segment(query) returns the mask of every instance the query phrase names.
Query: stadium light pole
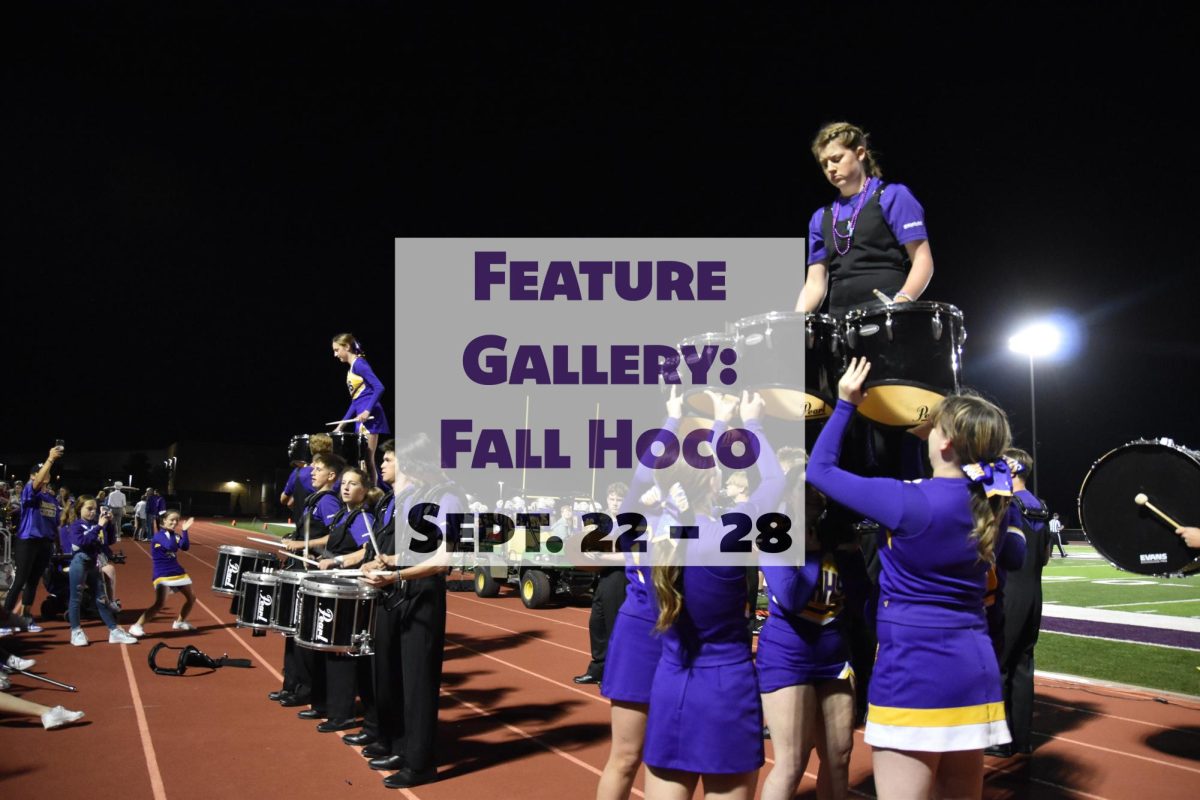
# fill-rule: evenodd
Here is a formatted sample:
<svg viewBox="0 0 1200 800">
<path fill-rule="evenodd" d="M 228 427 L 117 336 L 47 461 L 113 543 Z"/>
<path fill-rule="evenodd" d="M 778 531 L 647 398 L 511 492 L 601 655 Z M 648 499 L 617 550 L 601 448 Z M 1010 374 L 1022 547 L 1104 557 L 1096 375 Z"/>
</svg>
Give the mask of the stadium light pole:
<svg viewBox="0 0 1200 800">
<path fill-rule="evenodd" d="M 1008 345 L 1011 351 L 1027 356 L 1029 364 L 1030 384 L 1032 441 L 1032 456 L 1034 464 L 1034 470 L 1031 482 L 1034 495 L 1038 494 L 1037 481 L 1041 468 L 1037 453 L 1035 379 L 1034 358 L 1050 356 L 1057 352 L 1062 342 L 1062 332 L 1054 325 L 1047 322 L 1040 322 L 1022 328 L 1009 338 Z"/>
</svg>

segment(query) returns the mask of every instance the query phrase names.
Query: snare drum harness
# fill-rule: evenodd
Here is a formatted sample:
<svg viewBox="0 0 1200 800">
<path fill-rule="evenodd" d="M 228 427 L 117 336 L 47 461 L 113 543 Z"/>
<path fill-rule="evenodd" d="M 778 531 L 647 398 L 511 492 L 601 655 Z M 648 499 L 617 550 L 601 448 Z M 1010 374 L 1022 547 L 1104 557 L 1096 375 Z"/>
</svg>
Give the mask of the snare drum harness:
<svg viewBox="0 0 1200 800">
<path fill-rule="evenodd" d="M 170 647 L 164 643 L 158 643 L 150 651 L 148 655 L 148 663 L 154 673 L 161 675 L 183 676 L 188 666 L 215 669 L 225 666 L 244 668 L 249 668 L 253 665 L 249 659 L 230 659 L 226 653 L 219 659 L 213 659 L 194 646 L 189 644 L 181 648 Z M 164 648 L 172 650 L 181 650 L 174 668 L 159 667 L 156 663 L 156 655 Z"/>
</svg>

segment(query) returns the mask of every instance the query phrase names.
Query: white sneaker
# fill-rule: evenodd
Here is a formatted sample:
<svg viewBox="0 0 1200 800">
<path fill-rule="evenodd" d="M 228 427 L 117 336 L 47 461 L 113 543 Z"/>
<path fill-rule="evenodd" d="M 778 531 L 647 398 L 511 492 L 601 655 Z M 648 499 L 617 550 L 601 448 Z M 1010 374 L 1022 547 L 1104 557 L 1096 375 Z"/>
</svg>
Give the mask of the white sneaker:
<svg viewBox="0 0 1200 800">
<path fill-rule="evenodd" d="M 108 642 L 111 644 L 134 644 L 138 643 L 138 639 L 123 630 L 119 628 L 115 628 L 110 631 Z"/>
<path fill-rule="evenodd" d="M 52 708 L 41 715 L 41 720 L 44 727 L 47 730 L 60 727 L 68 723 L 77 721 L 84 716 L 84 711 L 71 711 L 66 709 L 60 705 Z"/>
<path fill-rule="evenodd" d="M 141 624 L 135 623 L 129 627 L 128 634 L 135 637 L 141 637 L 145 635 L 144 629 Z"/>
<path fill-rule="evenodd" d="M 0 638 L 5 637 L 11 635 L 15 632 L 15 629 L 10 627 L 0 627 Z"/>
<path fill-rule="evenodd" d="M 37 662 L 33 659 L 26 659 L 18 657 L 14 655 L 10 655 L 5 662 L 5 666 L 15 670 L 30 670 Z"/>
<path fill-rule="evenodd" d="M 76 628 L 71 630 L 70 644 L 78 647 L 88 646 L 89 641 L 84 631 L 80 628 Z"/>
<path fill-rule="evenodd" d="M 180 620 L 175 620 L 172 625 L 173 630 L 180 630 L 191 631 L 196 630 L 194 626 L 186 621 Z"/>
<path fill-rule="evenodd" d="M 8 677 L 4 673 L 0 672 L 0 691 L 6 691 L 11 688 L 11 683 Z"/>
</svg>

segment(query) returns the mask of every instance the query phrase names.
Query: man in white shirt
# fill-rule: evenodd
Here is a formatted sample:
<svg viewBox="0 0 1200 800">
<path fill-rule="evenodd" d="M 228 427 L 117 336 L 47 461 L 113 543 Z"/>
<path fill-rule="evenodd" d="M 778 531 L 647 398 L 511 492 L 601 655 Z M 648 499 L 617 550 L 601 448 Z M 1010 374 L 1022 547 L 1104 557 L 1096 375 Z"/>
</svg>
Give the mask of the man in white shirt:
<svg viewBox="0 0 1200 800">
<path fill-rule="evenodd" d="M 126 503 L 126 498 L 121 490 L 123 486 L 122 482 L 116 481 L 112 493 L 108 495 L 106 501 L 109 508 L 111 509 L 113 521 L 115 526 L 115 541 L 120 542 L 122 534 L 123 515 L 124 515 Z"/>
</svg>

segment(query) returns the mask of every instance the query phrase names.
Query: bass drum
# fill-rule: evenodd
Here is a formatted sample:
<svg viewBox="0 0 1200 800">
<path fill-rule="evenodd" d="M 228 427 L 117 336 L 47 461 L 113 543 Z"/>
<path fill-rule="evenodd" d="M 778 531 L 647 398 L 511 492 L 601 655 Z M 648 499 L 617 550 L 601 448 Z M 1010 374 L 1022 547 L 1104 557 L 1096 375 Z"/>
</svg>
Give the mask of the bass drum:
<svg viewBox="0 0 1200 800">
<path fill-rule="evenodd" d="M 1119 569 L 1143 575 L 1166 576 L 1187 574 L 1200 570 L 1200 551 L 1188 548 L 1172 526 L 1149 509 L 1135 502 L 1135 497 L 1145 493 L 1149 502 L 1167 515 L 1185 525 L 1200 523 L 1200 453 L 1165 439 L 1135 441 L 1110 451 L 1095 462 L 1081 485 L 1078 501 L 1079 514 L 1085 535 L 1100 554 Z"/>
</svg>

